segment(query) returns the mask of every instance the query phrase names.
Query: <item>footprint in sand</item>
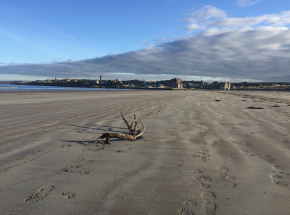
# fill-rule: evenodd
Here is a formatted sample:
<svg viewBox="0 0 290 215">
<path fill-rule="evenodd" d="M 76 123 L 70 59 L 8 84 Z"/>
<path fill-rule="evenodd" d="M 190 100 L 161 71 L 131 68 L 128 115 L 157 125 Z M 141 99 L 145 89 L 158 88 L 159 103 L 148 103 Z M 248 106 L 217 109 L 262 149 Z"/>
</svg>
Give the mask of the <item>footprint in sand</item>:
<svg viewBox="0 0 290 215">
<path fill-rule="evenodd" d="M 252 145 L 252 143 L 248 142 L 244 142 L 243 145 L 249 147 L 253 146 Z"/>
<path fill-rule="evenodd" d="M 75 194 L 72 194 L 68 192 L 61 192 L 61 195 L 65 196 L 66 199 L 70 199 L 75 197 Z"/>
<path fill-rule="evenodd" d="M 192 177 L 196 180 L 201 180 L 207 182 L 211 182 L 211 178 L 200 174 L 197 174 L 199 175 Z"/>
<path fill-rule="evenodd" d="M 282 174 L 284 176 L 289 176 L 290 174 L 287 172 L 283 171 L 284 169 L 283 169 L 279 166 L 273 166 L 273 169 L 276 170 L 280 170 L 280 174 Z M 282 170 L 282 171 L 281 171 L 281 170 Z"/>
<path fill-rule="evenodd" d="M 275 180 L 283 179 L 282 178 L 282 176 L 276 175 L 272 175 L 271 178 Z"/>
<path fill-rule="evenodd" d="M 6 169 L 2 169 L 1 171 L 0 169 L 0 172 L 6 172 L 7 170 Z"/>
<path fill-rule="evenodd" d="M 81 167 L 81 165 L 79 164 L 74 164 L 70 166 L 72 167 L 70 168 L 76 169 Z"/>
<path fill-rule="evenodd" d="M 273 183 L 279 186 L 284 187 L 288 186 L 288 184 L 277 180 L 272 180 Z"/>
<path fill-rule="evenodd" d="M 88 172 L 79 172 L 79 174 L 81 174 L 86 175 L 90 173 Z"/>
<path fill-rule="evenodd" d="M 210 186 L 211 185 L 205 184 L 202 183 L 200 186 L 202 188 L 209 188 Z"/>
<path fill-rule="evenodd" d="M 195 206 L 196 202 L 191 200 L 185 200 L 183 203 L 183 204 L 185 207 L 186 208 L 179 209 L 178 214 L 181 215 L 194 215 L 194 213 L 190 208 L 194 206 Z"/>
<path fill-rule="evenodd" d="M 41 200 L 43 198 L 47 195 L 45 194 L 32 194 L 30 195 L 23 200 L 27 203 L 30 203 Z"/>
<path fill-rule="evenodd" d="M 55 188 L 53 187 L 55 186 L 44 186 L 37 190 L 37 192 L 40 192 L 38 193 L 43 192 L 45 193 L 50 191 Z"/>
<path fill-rule="evenodd" d="M 288 184 L 281 181 L 279 181 L 283 179 L 284 178 L 280 175 L 272 175 L 271 178 L 272 178 L 272 182 L 277 185 L 283 187 L 287 187 L 288 185 Z M 275 169 L 280 169 L 280 167 L 276 166 L 272 167 Z M 285 173 L 283 172 L 280 173 L 283 175 L 282 173 Z"/>
<path fill-rule="evenodd" d="M 214 201 L 215 197 L 214 193 L 207 191 L 208 192 L 204 192 L 201 196 L 201 197 L 204 201 L 205 205 L 204 204 L 205 210 L 206 215 L 215 215 L 216 213 L 216 205 L 211 201 Z"/>
<path fill-rule="evenodd" d="M 280 166 L 273 166 L 273 169 L 276 170 L 282 170 Z"/>
<path fill-rule="evenodd" d="M 224 181 L 224 185 L 231 188 L 233 188 L 237 185 L 235 183 L 225 180 Z"/>
<path fill-rule="evenodd" d="M 217 175 L 221 177 L 223 181 L 225 186 L 232 188 L 233 188 L 237 185 L 234 183 L 230 181 L 235 179 L 233 178 L 235 177 L 230 176 L 227 176 L 226 174 L 228 171 L 228 169 L 224 167 L 219 167 L 217 168 L 218 172 Z"/>
<path fill-rule="evenodd" d="M 209 157 L 208 152 L 207 150 L 201 150 L 198 152 L 194 152 L 192 155 L 192 157 L 201 159 L 203 162 L 206 162 L 207 160 L 208 155 Z"/>
<path fill-rule="evenodd" d="M 196 204 L 196 202 L 192 200 L 185 200 L 184 203 L 185 206 L 195 206 Z"/>
<path fill-rule="evenodd" d="M 202 174 L 202 171 L 200 170 L 195 170 L 191 172 L 198 174 Z"/>
<path fill-rule="evenodd" d="M 226 175 L 225 178 L 225 179 L 230 180 L 234 180 L 236 179 L 232 176 L 230 176 Z"/>
<path fill-rule="evenodd" d="M 31 203 L 37 201 L 38 201 L 45 197 L 47 192 L 52 191 L 50 190 L 54 189 L 54 186 L 44 186 L 40 188 L 36 191 L 39 193 L 35 194 L 32 194 L 25 198 L 24 201 L 27 203 Z"/>
<path fill-rule="evenodd" d="M 221 140 L 210 140 L 209 142 L 209 146 L 210 145 L 213 147 L 217 146 L 216 145 L 221 143 L 223 141 Z"/>
<path fill-rule="evenodd" d="M 228 169 L 224 167 L 219 167 L 217 168 L 218 172 L 217 175 L 221 177 L 225 177 L 227 172 L 228 172 Z"/>
<path fill-rule="evenodd" d="M 180 215 L 194 215 L 194 212 L 186 210 L 187 209 L 180 209 L 178 213 Z"/>
<path fill-rule="evenodd" d="M 276 160 L 269 155 L 261 155 L 261 156 L 265 161 L 270 162 L 274 162 L 272 161 Z"/>
</svg>

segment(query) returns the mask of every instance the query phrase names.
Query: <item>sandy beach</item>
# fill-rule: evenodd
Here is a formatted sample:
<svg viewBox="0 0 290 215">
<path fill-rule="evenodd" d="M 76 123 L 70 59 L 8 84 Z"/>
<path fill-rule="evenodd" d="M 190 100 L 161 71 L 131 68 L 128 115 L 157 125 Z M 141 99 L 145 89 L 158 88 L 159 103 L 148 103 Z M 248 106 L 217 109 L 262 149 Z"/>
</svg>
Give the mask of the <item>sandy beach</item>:
<svg viewBox="0 0 290 215">
<path fill-rule="evenodd" d="M 193 90 L 163 91 L 140 91 L 82 92 L 0 92 L 0 213 L 12 215 L 21 214 L 62 214 L 135 215 L 139 214 L 166 215 L 216 215 L 275 215 L 289 215 L 290 206 L 290 92 L 218 91 Z M 135 114 L 140 117 L 155 109 L 162 101 L 163 107 L 162 111 L 143 120 L 146 130 L 142 137 L 134 141 L 112 139 L 110 145 L 92 144 L 104 131 L 126 133 L 127 128 L 120 114 L 121 110 L 129 122 Z"/>
</svg>

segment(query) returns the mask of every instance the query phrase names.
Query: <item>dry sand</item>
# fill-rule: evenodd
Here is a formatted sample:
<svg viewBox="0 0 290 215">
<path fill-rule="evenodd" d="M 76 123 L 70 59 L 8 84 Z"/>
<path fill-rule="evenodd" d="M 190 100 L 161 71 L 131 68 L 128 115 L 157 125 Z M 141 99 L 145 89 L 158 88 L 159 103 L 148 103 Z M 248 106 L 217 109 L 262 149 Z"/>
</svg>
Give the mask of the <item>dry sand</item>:
<svg viewBox="0 0 290 215">
<path fill-rule="evenodd" d="M 145 214 L 168 215 L 173 214 L 220 215 L 289 214 L 290 208 L 290 93 L 235 91 L 182 91 L 71 92 L 0 92 L 0 99 L 0 214 L 7 214 L 113 214 L 128 215 Z M 92 144 L 97 137 L 105 130 L 112 132 L 127 132 L 126 127 L 120 116 L 121 110 L 130 121 L 134 114 L 144 115 L 158 106 L 162 100 L 165 108 L 156 115 L 144 119 L 146 130 L 142 138 L 135 141 L 112 140 L 110 145 Z M 250 109 L 246 107 L 262 108 L 264 109 Z"/>
</svg>

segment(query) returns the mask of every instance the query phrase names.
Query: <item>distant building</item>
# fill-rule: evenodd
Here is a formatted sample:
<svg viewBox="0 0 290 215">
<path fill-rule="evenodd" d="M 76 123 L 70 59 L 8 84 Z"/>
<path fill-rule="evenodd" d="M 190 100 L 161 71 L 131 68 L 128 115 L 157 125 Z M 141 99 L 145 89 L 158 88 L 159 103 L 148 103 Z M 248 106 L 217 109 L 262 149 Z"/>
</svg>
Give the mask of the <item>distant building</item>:
<svg viewBox="0 0 290 215">
<path fill-rule="evenodd" d="M 182 84 L 182 80 L 178 78 L 175 78 L 170 80 L 171 84 L 174 83 L 178 83 Z"/>
<path fill-rule="evenodd" d="M 159 84 L 158 87 L 160 88 L 164 88 L 164 85 L 163 84 Z"/>
<path fill-rule="evenodd" d="M 219 82 L 216 81 L 212 82 L 212 83 L 210 88 L 213 89 L 228 90 L 231 88 L 231 83 L 229 82 Z"/>
<path fill-rule="evenodd" d="M 225 82 L 224 90 L 229 90 L 231 87 L 231 83 L 229 82 Z"/>
<path fill-rule="evenodd" d="M 183 84 L 181 79 L 177 78 L 172 79 L 170 81 L 172 89 L 173 88 L 183 88 Z"/>
<path fill-rule="evenodd" d="M 100 80 L 101 82 L 103 79 L 103 77 L 101 73 Z"/>
<path fill-rule="evenodd" d="M 218 85 L 218 89 L 229 90 L 231 87 L 231 83 L 229 82 L 219 82 Z"/>
</svg>

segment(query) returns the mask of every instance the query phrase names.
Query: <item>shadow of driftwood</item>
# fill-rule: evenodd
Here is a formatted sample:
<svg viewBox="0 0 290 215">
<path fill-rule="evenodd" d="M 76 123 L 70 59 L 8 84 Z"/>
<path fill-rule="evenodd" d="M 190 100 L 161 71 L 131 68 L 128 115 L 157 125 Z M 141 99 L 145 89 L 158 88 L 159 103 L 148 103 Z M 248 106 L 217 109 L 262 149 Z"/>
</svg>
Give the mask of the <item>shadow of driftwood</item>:
<svg viewBox="0 0 290 215">
<path fill-rule="evenodd" d="M 70 140 L 62 140 L 63 142 L 72 143 L 76 143 L 82 145 L 90 145 L 94 143 L 94 140 L 90 141 L 84 141 Z"/>
<path fill-rule="evenodd" d="M 91 131 L 86 131 L 88 130 L 92 130 L 101 131 L 103 132 L 105 130 L 109 132 L 116 133 L 120 132 L 124 132 L 124 133 L 128 131 L 128 128 L 124 127 L 117 127 L 101 125 L 87 126 L 82 126 L 71 124 L 67 124 L 67 125 L 78 128 L 78 131 L 76 132 L 82 132 L 91 133 L 95 133 Z"/>
<path fill-rule="evenodd" d="M 63 142 L 70 143 L 76 143 L 80 145 L 87 146 L 97 146 L 101 143 L 99 142 L 95 144 L 92 144 L 96 141 L 94 140 L 90 141 L 86 141 L 72 140 L 62 140 Z M 112 138 L 110 142 L 112 142 L 110 143 L 125 141 L 122 139 L 118 139 Z M 104 139 L 99 139 L 102 140 L 106 140 Z"/>
</svg>

